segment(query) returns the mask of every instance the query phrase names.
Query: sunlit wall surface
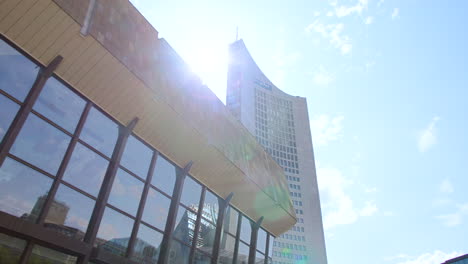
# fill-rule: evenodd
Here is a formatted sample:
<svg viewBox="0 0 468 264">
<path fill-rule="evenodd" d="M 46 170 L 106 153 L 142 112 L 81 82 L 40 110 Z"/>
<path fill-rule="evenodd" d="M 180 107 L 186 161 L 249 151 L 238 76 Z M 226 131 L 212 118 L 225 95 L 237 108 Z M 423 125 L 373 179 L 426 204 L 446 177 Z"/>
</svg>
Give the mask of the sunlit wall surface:
<svg viewBox="0 0 468 264">
<path fill-rule="evenodd" d="M 74 263 L 84 263 L 85 256 L 90 262 L 94 258 L 107 264 L 116 261 L 134 261 L 124 263 L 157 263 L 168 227 L 169 219 L 175 219 L 168 250 L 168 263 L 211 263 L 214 247 L 220 247 L 219 263 L 247 263 L 251 246 L 252 221 L 231 206 L 226 209 L 220 242 L 215 242 L 215 234 L 223 200 L 189 175 L 183 178 L 177 188 L 177 179 L 183 176 L 182 170 L 132 133 L 125 137 L 126 126 L 119 123 L 54 75 L 50 76 L 39 90 L 37 82 L 45 68 L 34 62 L 4 40 L 0 39 L 0 149 L 4 150 L 9 141 L 12 145 L 0 165 L 0 263 Z M 268 263 L 272 253 L 269 234 L 260 227 L 255 252 L 255 263 Z M 7 228 L 9 223 L 18 223 L 30 230 L 22 234 Z M 20 116 L 25 116 L 24 123 L 18 127 Z M 175 214 L 170 214 L 171 205 L 176 208 Z M 175 197 L 179 189 L 180 203 Z M 14 130 L 18 131 L 17 136 L 11 137 Z M 102 206 L 102 215 L 96 212 Z M 35 91 L 39 91 L 38 96 L 34 98 Z"/>
<path fill-rule="evenodd" d="M 296 225 L 288 232 L 275 239 L 273 246 L 273 263 L 316 263 L 323 264 L 327 262 L 319 197 L 316 176 L 310 128 L 306 100 L 300 97 L 288 95 L 276 87 L 260 70 L 250 55 L 243 41 L 239 40 L 230 45 L 230 63 L 228 73 L 227 95 L 226 103 L 234 115 L 241 121 L 263 146 L 266 150 L 284 170 L 298 221 Z"/>
</svg>

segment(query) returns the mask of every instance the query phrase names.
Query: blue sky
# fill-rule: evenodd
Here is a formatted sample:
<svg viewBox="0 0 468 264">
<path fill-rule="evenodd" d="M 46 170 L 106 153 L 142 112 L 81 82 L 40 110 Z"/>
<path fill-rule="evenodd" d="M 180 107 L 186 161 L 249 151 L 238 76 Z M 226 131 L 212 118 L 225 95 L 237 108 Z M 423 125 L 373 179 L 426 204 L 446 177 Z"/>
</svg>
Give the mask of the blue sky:
<svg viewBox="0 0 468 264">
<path fill-rule="evenodd" d="M 462 1 L 382 0 L 350 0 L 292 1 L 264 0 L 212 1 L 204 0 L 192 1 L 132 0 L 135 5 L 160 33 L 192 67 L 224 103 L 225 99 L 227 62 L 227 45 L 235 40 L 237 27 L 249 50 L 261 69 L 276 85 L 289 94 L 307 97 L 321 194 L 328 257 L 329 263 L 400 264 L 439 263 L 445 260 L 468 252 L 468 161 L 467 119 L 468 111 L 468 37 L 466 32 L 468 4 Z"/>
</svg>

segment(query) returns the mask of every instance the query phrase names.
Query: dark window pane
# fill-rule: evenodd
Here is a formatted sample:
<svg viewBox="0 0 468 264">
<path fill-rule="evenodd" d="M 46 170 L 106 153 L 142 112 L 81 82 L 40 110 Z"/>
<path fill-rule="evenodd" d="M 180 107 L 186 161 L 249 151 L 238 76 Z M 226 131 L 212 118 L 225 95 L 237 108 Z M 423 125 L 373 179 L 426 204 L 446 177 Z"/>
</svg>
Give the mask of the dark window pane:
<svg viewBox="0 0 468 264">
<path fill-rule="evenodd" d="M 200 200 L 201 192 L 202 188 L 201 185 L 196 182 L 191 178 L 190 177 L 186 177 L 184 182 L 183 191 L 182 189 L 181 203 L 198 212 L 198 208 Z"/>
<path fill-rule="evenodd" d="M 239 247 L 237 263 L 240 264 L 247 264 L 248 260 L 249 252 L 250 249 L 249 246 L 241 242 L 239 242 Z"/>
<path fill-rule="evenodd" d="M 54 264 L 72 264 L 76 263 L 77 259 L 77 257 L 70 255 L 54 250 L 37 245 L 36 244 L 33 248 L 31 256 L 28 262 L 28 264 L 46 263 L 49 264 L 49 263 Z"/>
<path fill-rule="evenodd" d="M 56 79 L 52 77 L 46 83 L 34 106 L 34 110 L 40 113 L 55 123 L 72 133 L 73 133 L 78 122 L 86 102 Z"/>
<path fill-rule="evenodd" d="M 144 184 L 140 181 L 126 172 L 121 169 L 119 169 L 115 178 L 109 198 L 109 203 L 128 213 L 132 215 L 136 215 L 141 196 L 143 189 Z"/>
<path fill-rule="evenodd" d="M 176 178 L 176 167 L 169 162 L 164 158 L 162 156 L 158 156 L 153 177 L 152 180 L 152 184 L 166 193 L 172 196 L 172 194 Z"/>
<path fill-rule="evenodd" d="M 0 88 L 22 102 L 28 93 L 34 82 L 39 68 L 32 62 L 10 46 L 2 40 L 0 40 Z"/>
<path fill-rule="evenodd" d="M 14 264 L 19 263 L 19 260 L 22 253 L 26 245 L 26 242 L 17 238 L 6 235 L 7 234 L 0 233 L 0 263 L 9 263 Z"/>
<path fill-rule="evenodd" d="M 64 185 L 60 185 L 55 198 L 45 220 L 47 228 L 49 228 L 76 239 L 82 240 L 87 229 L 88 225 L 93 209 L 95 202 L 91 199 Z"/>
<path fill-rule="evenodd" d="M 129 136 L 122 158 L 121 163 L 124 167 L 128 169 L 142 178 L 145 179 L 147 175 L 153 152 L 153 151 L 133 136 Z"/>
<path fill-rule="evenodd" d="M 176 239 L 177 238 L 185 243 L 189 245 L 191 245 L 193 240 L 195 227 L 195 224 L 197 216 L 196 214 L 189 210 L 188 210 L 181 206 L 179 206 L 179 207 L 176 219 L 175 228 L 173 235 Z"/>
<path fill-rule="evenodd" d="M 265 253 L 266 247 L 266 243 L 267 233 L 261 227 L 258 231 L 257 242 L 257 250 L 258 250 L 263 253 Z"/>
<path fill-rule="evenodd" d="M 216 227 L 210 222 L 203 218 L 202 218 L 200 223 L 199 232 L 199 236 L 197 240 L 196 247 L 208 254 L 212 255 L 212 250 L 213 248 L 215 235 Z"/>
<path fill-rule="evenodd" d="M 175 240 L 172 240 L 171 247 L 169 251 L 169 259 L 168 263 L 171 264 L 185 264 L 189 263 L 189 258 L 190 248 Z"/>
<path fill-rule="evenodd" d="M 93 147 L 109 157 L 111 156 L 118 136 L 118 125 L 96 109 L 92 108 L 89 113 L 82 131 L 80 137 L 83 140 Z"/>
<path fill-rule="evenodd" d="M 207 190 L 205 196 L 203 212 L 203 216 L 212 222 L 216 224 L 219 209 L 218 198 L 214 194 Z"/>
<path fill-rule="evenodd" d="M 251 227 L 250 220 L 244 216 L 242 216 L 241 230 L 241 234 L 240 236 L 241 240 L 242 240 L 247 243 L 250 244 L 251 232 Z"/>
<path fill-rule="evenodd" d="M 49 190 L 53 180 L 44 175 L 11 159 L 7 158 L 0 170 L 0 210 L 10 214 L 27 220 L 34 221 L 36 220 L 43 206 L 47 193 Z"/>
<path fill-rule="evenodd" d="M 238 213 L 236 210 L 229 206 L 226 212 L 225 218 L 224 221 L 224 229 L 225 231 L 230 233 L 233 235 L 235 235 L 237 231 Z"/>
<path fill-rule="evenodd" d="M 195 264 L 210 264 L 211 262 L 211 258 L 208 256 L 199 251 L 200 250 L 195 250 L 195 252 L 193 262 Z"/>
<path fill-rule="evenodd" d="M 30 114 L 16 140 L 11 150 L 11 153 L 40 168 L 54 175 L 55 175 L 62 160 L 70 140 L 70 137 L 60 131 L 33 114 Z"/>
<path fill-rule="evenodd" d="M 97 197 L 100 188 L 108 166 L 108 161 L 93 151 L 89 149 L 80 143 L 78 143 L 75 147 L 64 175 L 64 180 L 85 191 Z"/>
<path fill-rule="evenodd" d="M 134 256 L 131 258 L 139 263 L 144 264 L 157 263 L 159 255 L 160 244 L 161 244 L 163 238 L 163 234 L 152 229 L 143 224 L 140 225 L 134 249 Z"/>
<path fill-rule="evenodd" d="M 96 243 L 99 247 L 111 252 L 116 255 L 124 256 L 127 248 L 133 226 L 134 221 L 130 218 L 123 215 L 110 208 L 106 208 L 100 225 L 96 241 Z"/>
<path fill-rule="evenodd" d="M 4 96 L 0 94 L 0 110 L 1 108 L 0 115 L 0 142 L 1 142 L 11 123 L 15 117 L 18 110 L 19 110 L 20 106 L 15 103 Z"/>
<path fill-rule="evenodd" d="M 142 220 L 164 231 L 165 227 L 171 200 L 157 191 L 152 188 L 151 187 L 148 193 L 147 199 L 142 218 Z"/>
<path fill-rule="evenodd" d="M 219 263 L 222 264 L 232 264 L 234 254 L 235 244 L 235 239 L 233 236 L 226 234 L 228 233 L 223 232 L 223 234 L 220 243 Z"/>
</svg>

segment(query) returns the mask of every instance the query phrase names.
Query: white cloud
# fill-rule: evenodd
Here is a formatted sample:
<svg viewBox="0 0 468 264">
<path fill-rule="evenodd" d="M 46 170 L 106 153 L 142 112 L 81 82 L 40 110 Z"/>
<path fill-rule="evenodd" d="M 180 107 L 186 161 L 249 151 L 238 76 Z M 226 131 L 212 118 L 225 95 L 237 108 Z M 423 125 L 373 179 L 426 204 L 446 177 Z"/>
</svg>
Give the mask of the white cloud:
<svg viewBox="0 0 468 264">
<path fill-rule="evenodd" d="M 364 22 L 365 22 L 366 25 L 369 25 L 373 23 L 374 21 L 374 17 L 370 16 L 366 18 Z"/>
<path fill-rule="evenodd" d="M 313 17 L 317 17 L 320 16 L 320 12 L 316 11 L 315 11 L 313 15 L 315 16 Z"/>
<path fill-rule="evenodd" d="M 371 216 L 375 214 L 378 210 L 377 206 L 376 206 L 375 202 L 371 201 L 367 201 L 365 205 L 365 207 L 360 210 L 360 216 Z"/>
<path fill-rule="evenodd" d="M 323 114 L 314 118 L 311 122 L 311 127 L 313 139 L 314 144 L 318 146 L 326 146 L 330 142 L 335 141 L 343 137 L 343 124 L 344 116 L 340 115 L 333 117 Z"/>
<path fill-rule="evenodd" d="M 376 193 L 378 191 L 376 187 L 371 187 L 373 188 L 366 188 L 365 191 L 367 193 Z"/>
<path fill-rule="evenodd" d="M 468 203 L 464 203 L 466 204 L 458 204 L 457 206 L 457 210 L 453 213 L 436 216 L 436 218 L 440 219 L 446 226 L 451 227 L 457 226 L 461 224 L 462 224 L 463 220 L 465 216 L 468 216 Z"/>
<path fill-rule="evenodd" d="M 320 86 L 327 86 L 334 81 L 334 76 L 330 73 L 321 65 L 318 71 L 314 73 L 313 79 L 314 83 Z"/>
<path fill-rule="evenodd" d="M 393 19 L 395 19 L 399 17 L 399 8 L 394 8 L 392 12 L 391 17 Z"/>
<path fill-rule="evenodd" d="M 435 132 L 435 127 L 436 123 L 441 119 L 437 116 L 435 116 L 424 130 L 421 131 L 418 140 L 418 148 L 420 152 L 425 152 L 429 150 L 437 141 L 437 138 Z"/>
<path fill-rule="evenodd" d="M 331 45 L 340 50 L 343 55 L 349 54 L 351 52 L 352 48 L 351 40 L 349 36 L 343 34 L 344 24 L 340 23 L 336 24 L 329 24 L 325 25 L 317 20 L 311 24 L 306 27 L 306 32 L 315 32 L 321 35 L 321 36 L 329 41 Z"/>
<path fill-rule="evenodd" d="M 411 256 L 404 254 L 400 254 L 394 257 L 388 258 L 385 260 L 389 261 L 393 261 L 398 260 L 397 264 L 439 264 L 449 259 L 462 255 L 462 254 L 463 253 L 457 252 L 446 253 L 439 250 L 435 250 L 434 252 L 430 253 L 424 253 L 418 256 Z"/>
<path fill-rule="evenodd" d="M 352 6 L 345 6 L 343 5 L 335 7 L 335 13 L 337 17 L 344 17 L 350 15 L 354 13 L 361 14 L 363 10 L 367 9 L 368 5 L 368 0 L 358 0 L 356 4 Z"/>
<path fill-rule="evenodd" d="M 450 193 L 454 192 L 454 188 L 452 184 L 449 179 L 444 179 L 441 183 L 439 187 L 440 192 L 446 193 Z"/>
<path fill-rule="evenodd" d="M 328 17 L 331 17 L 335 14 L 331 11 L 330 11 L 326 13 L 327 18 Z"/>
</svg>

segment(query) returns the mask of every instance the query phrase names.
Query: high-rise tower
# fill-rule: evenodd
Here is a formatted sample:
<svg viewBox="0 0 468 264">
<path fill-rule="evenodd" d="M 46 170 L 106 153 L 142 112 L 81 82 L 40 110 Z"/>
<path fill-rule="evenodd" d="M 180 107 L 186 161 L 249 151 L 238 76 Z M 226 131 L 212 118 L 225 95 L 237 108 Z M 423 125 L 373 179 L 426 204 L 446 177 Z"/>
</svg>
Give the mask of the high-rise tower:
<svg viewBox="0 0 468 264">
<path fill-rule="evenodd" d="M 288 232 L 275 239 L 273 251 L 273 263 L 299 263 L 326 264 L 327 261 L 315 164 L 306 99 L 302 97 L 294 96 L 285 93 L 276 87 L 261 71 L 249 53 L 243 41 L 239 40 L 230 45 L 230 61 L 228 72 L 226 104 L 232 112 L 257 139 L 280 166 L 284 169 L 298 220 L 296 225 Z"/>
</svg>

